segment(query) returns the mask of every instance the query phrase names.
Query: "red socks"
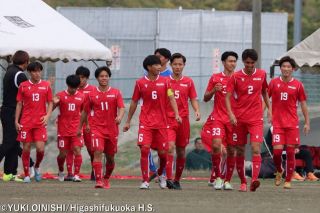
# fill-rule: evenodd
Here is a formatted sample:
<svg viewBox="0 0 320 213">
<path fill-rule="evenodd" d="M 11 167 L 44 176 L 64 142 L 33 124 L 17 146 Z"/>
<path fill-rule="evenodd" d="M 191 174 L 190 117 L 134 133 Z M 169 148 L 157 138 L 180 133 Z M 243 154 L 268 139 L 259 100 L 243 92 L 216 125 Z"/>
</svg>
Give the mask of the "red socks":
<svg viewBox="0 0 320 213">
<path fill-rule="evenodd" d="M 221 153 L 214 153 L 214 155 L 213 153 L 211 157 L 212 161 L 212 168 L 214 171 L 215 172 L 216 178 L 220 178 L 221 176 L 220 164 L 221 162 Z"/>
<path fill-rule="evenodd" d="M 261 164 L 261 156 L 260 154 L 258 155 L 253 155 L 252 158 L 252 181 L 253 181 L 257 180 L 260 172 Z"/>
<path fill-rule="evenodd" d="M 42 162 L 44 155 L 44 151 L 40 152 L 37 151 L 36 154 L 36 159 L 35 168 L 39 168 L 41 162 Z M 30 154 L 29 152 L 29 156 L 30 158 Z"/>
<path fill-rule="evenodd" d="M 245 160 L 244 156 L 237 156 L 236 159 L 236 167 L 239 177 L 241 181 L 241 183 L 246 183 L 245 171 L 244 164 L 244 160 Z"/>
<path fill-rule="evenodd" d="M 73 166 L 74 156 L 73 151 L 68 151 L 66 158 L 66 162 L 68 175 L 72 175 L 73 174 L 72 170 Z"/>
<path fill-rule="evenodd" d="M 173 166 L 174 156 L 170 154 L 167 155 L 166 171 L 166 175 L 168 180 L 172 180 Z"/>
<path fill-rule="evenodd" d="M 274 149 L 273 152 L 273 158 L 275 166 L 277 170 L 277 172 L 281 172 L 280 173 L 283 171 L 282 168 L 282 149 Z"/>
<path fill-rule="evenodd" d="M 58 155 L 57 160 L 57 161 L 59 172 L 63 172 L 64 170 L 64 168 L 65 158 L 60 158 Z"/>
<path fill-rule="evenodd" d="M 180 181 L 182 174 L 182 173 L 184 169 L 186 159 L 185 157 L 181 158 L 177 157 L 176 162 L 176 166 L 175 179 L 173 180 L 178 181 Z"/>
<path fill-rule="evenodd" d="M 158 171 L 157 171 L 159 176 L 162 175 L 163 172 L 166 167 L 167 161 L 167 153 L 160 154 L 158 150 L 158 156 L 160 160 L 160 165 Z"/>
<path fill-rule="evenodd" d="M 225 182 L 230 182 L 232 177 L 236 161 L 236 157 L 233 156 L 231 157 L 228 156 L 226 160 L 227 167 L 226 172 Z"/>
<path fill-rule="evenodd" d="M 148 157 L 150 149 L 150 148 L 142 146 L 140 148 L 141 155 L 140 158 L 140 165 L 142 174 L 142 178 L 144 182 L 149 182 L 149 162 Z"/>
<path fill-rule="evenodd" d="M 285 180 L 286 182 L 290 182 L 294 171 L 295 171 L 295 148 L 293 147 L 288 147 L 290 146 L 286 147 L 286 153 L 287 157 L 286 162 L 286 176 Z"/>
<path fill-rule="evenodd" d="M 113 162 L 114 163 L 109 163 L 107 160 L 106 165 L 106 172 L 104 177 L 105 179 L 109 179 L 115 167 L 115 163 Z"/>
<path fill-rule="evenodd" d="M 80 153 L 79 155 L 75 155 L 74 158 L 74 175 L 79 175 L 81 166 L 82 164 L 82 156 Z M 72 174 L 72 171 L 71 172 Z"/>
<path fill-rule="evenodd" d="M 29 172 L 30 162 L 30 152 L 28 151 L 23 151 L 22 154 L 21 159 L 22 157 L 22 162 L 25 175 L 26 176 L 30 176 Z"/>
<path fill-rule="evenodd" d="M 102 163 L 100 162 L 92 162 L 92 166 L 95 173 L 96 181 L 97 181 L 101 180 L 102 174 Z"/>
</svg>

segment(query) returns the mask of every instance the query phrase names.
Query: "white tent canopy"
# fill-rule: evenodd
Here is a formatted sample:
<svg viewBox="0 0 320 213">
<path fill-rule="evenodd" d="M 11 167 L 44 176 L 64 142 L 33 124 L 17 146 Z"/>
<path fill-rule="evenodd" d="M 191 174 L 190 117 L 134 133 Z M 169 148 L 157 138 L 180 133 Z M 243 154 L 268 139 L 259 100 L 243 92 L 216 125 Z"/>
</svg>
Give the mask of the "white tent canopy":
<svg viewBox="0 0 320 213">
<path fill-rule="evenodd" d="M 283 55 L 282 56 L 282 57 L 287 55 L 295 59 L 296 62 L 299 67 L 307 66 L 310 67 L 316 66 L 320 66 L 320 27 L 319 29 L 295 46 Z M 281 56 L 280 58 L 277 60 L 280 60 Z"/>
<path fill-rule="evenodd" d="M 43 61 L 49 60 L 53 61 L 64 60 L 62 61 L 95 60 L 104 60 L 108 61 L 112 59 L 111 51 L 92 37 L 57 12 L 45 3 L 40 0 L 0 0 L 0 57 L 6 57 L 12 55 L 18 50 L 24 50 L 28 52 L 31 57 Z"/>
</svg>

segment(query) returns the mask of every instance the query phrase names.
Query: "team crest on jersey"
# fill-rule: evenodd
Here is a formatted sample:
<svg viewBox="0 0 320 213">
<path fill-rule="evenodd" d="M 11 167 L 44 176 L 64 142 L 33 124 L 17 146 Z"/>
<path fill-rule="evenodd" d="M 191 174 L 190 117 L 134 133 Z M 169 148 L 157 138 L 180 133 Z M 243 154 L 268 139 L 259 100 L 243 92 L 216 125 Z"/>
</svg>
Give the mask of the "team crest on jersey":
<svg viewBox="0 0 320 213">
<path fill-rule="evenodd" d="M 31 88 L 29 85 L 28 89 L 30 90 Z"/>
<path fill-rule="evenodd" d="M 278 89 L 280 86 L 280 84 L 277 84 Z"/>
<path fill-rule="evenodd" d="M 96 99 L 100 98 L 98 97 L 100 96 L 96 95 Z"/>
<path fill-rule="evenodd" d="M 164 83 L 156 83 L 156 86 L 164 86 Z"/>
<path fill-rule="evenodd" d="M 65 99 L 68 99 L 67 95 L 66 97 L 65 95 Z"/>
<path fill-rule="evenodd" d="M 143 85 L 145 86 L 146 89 L 148 86 L 148 84 Z"/>
<path fill-rule="evenodd" d="M 240 79 L 243 81 L 246 79 L 242 78 Z"/>
<path fill-rule="evenodd" d="M 223 80 L 223 78 L 220 78 L 221 83 Z"/>
</svg>

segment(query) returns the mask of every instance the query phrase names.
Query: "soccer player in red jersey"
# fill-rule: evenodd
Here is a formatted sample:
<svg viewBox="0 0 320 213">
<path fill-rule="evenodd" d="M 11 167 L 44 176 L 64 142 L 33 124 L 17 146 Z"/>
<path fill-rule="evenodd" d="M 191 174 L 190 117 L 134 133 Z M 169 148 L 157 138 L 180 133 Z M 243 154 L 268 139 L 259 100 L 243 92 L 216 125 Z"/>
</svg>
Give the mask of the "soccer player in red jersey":
<svg viewBox="0 0 320 213">
<path fill-rule="evenodd" d="M 84 94 L 86 97 L 95 87 L 87 83 L 88 80 L 90 76 L 90 71 L 87 67 L 81 66 L 79 66 L 76 70 L 75 74 L 80 77 L 80 85 L 78 89 L 79 92 Z M 74 158 L 74 154 L 73 150 L 70 150 L 67 155 L 66 160 L 68 175 L 63 179 L 66 181 L 73 181 L 74 177 L 72 171 Z M 84 143 L 87 149 L 91 161 L 92 163 L 93 157 L 93 152 L 92 152 L 90 147 L 91 141 L 90 136 L 90 132 L 85 131 L 85 125 L 83 128 L 83 137 Z M 92 168 L 91 176 L 91 180 L 94 180 L 94 173 Z M 90 121 L 90 117 L 89 115 L 89 119 Z"/>
<path fill-rule="evenodd" d="M 232 144 L 232 125 L 228 117 L 227 109 L 226 108 L 225 99 L 227 92 L 226 90 L 227 84 L 236 67 L 238 57 L 237 53 L 231 51 L 227 51 L 222 54 L 221 59 L 224 67 L 224 71 L 217 74 L 213 74 L 210 79 L 204 96 L 204 101 L 207 102 L 214 96 L 214 105 L 213 110 L 206 123 L 202 131 L 202 137 L 203 143 L 209 152 L 212 152 L 212 174 L 210 179 L 213 183 L 213 173 L 216 179 L 213 187 L 217 190 L 221 190 L 223 186 L 227 190 L 233 190 L 230 181 L 232 176 L 235 163 L 235 159 L 234 155 L 235 151 L 235 147 Z M 227 160 L 227 167 L 225 183 L 224 185 L 221 177 L 221 170 L 220 166 L 221 162 L 221 156 L 222 148 L 227 148 L 228 157 Z M 235 102 L 234 98 L 231 98 L 231 104 L 233 108 Z M 205 136 L 208 134 L 209 131 L 209 136 Z M 206 140 L 207 138 L 212 140 Z"/>
<path fill-rule="evenodd" d="M 149 189 L 148 155 L 151 148 L 158 151 L 158 155 L 160 160 L 160 166 L 157 172 L 159 177 L 159 184 L 161 188 L 166 188 L 166 177 L 162 174 L 166 165 L 168 146 L 168 140 L 167 131 L 168 127 L 167 116 L 167 105 L 168 97 L 174 113 L 175 119 L 179 122 L 181 122 L 176 101 L 175 102 L 174 94 L 170 86 L 169 79 L 161 76 L 159 76 L 161 65 L 160 59 L 154 55 L 149 55 L 144 59 L 143 64 L 144 69 L 148 71 L 148 75 L 137 80 L 134 90 L 127 120 L 123 128 L 124 133 L 129 130 L 132 117 L 137 107 L 138 102 L 141 97 L 143 103 L 141 107 L 141 111 L 139 121 L 138 144 L 141 154 L 140 163 L 143 181 L 139 189 Z"/>
<path fill-rule="evenodd" d="M 168 108 L 167 112 L 169 129 L 168 130 L 168 135 L 169 147 L 166 166 L 167 186 L 170 189 L 181 189 L 180 183 L 180 179 L 184 168 L 185 162 L 185 149 L 189 142 L 190 134 L 189 111 L 188 100 L 190 99 L 193 108 L 195 113 L 196 121 L 200 121 L 200 116 L 199 105 L 197 99 L 197 95 L 193 80 L 186 76 L 182 75 L 183 70 L 185 66 L 186 60 L 185 56 L 179 53 L 176 53 L 171 56 L 170 63 L 173 73 L 169 78 L 171 87 L 174 91 L 174 96 L 178 106 L 179 114 L 182 119 L 182 123 L 180 124 L 176 121 L 174 112 L 168 101 Z M 176 156 L 177 154 L 175 177 L 172 182 L 172 175 L 174 156 L 174 151 L 176 148 Z"/>
<path fill-rule="evenodd" d="M 276 168 L 275 186 L 280 186 L 283 172 L 282 165 L 282 151 L 286 146 L 286 176 L 284 186 L 284 188 L 289 189 L 291 188 L 291 180 L 293 173 L 295 170 L 295 148 L 300 145 L 299 124 L 299 119 L 297 113 L 298 102 L 300 102 L 303 115 L 305 120 L 305 124 L 303 130 L 306 135 L 310 130 L 310 123 L 307 104 L 306 102 L 307 98 L 305 92 L 303 84 L 291 76 L 296 66 L 295 60 L 286 55 L 285 57 L 281 58 L 279 63 L 282 76 L 272 79 L 269 85 L 268 93 L 272 101 L 272 108 L 273 142 L 273 158 Z"/>
<path fill-rule="evenodd" d="M 81 124 L 77 133 L 81 133 L 84 122 L 90 113 L 91 119 L 87 127 L 89 126 L 91 131 L 91 148 L 94 153 L 94 158 L 92 164 L 95 173 L 96 183 L 95 188 L 103 188 L 107 189 L 110 188 L 109 179 L 115 166 L 114 157 L 117 151 L 117 143 L 119 131 L 118 132 L 118 127 L 124 115 L 125 108 L 120 90 L 117 89 L 110 86 L 109 83 L 111 76 L 111 72 L 109 68 L 104 66 L 96 69 L 95 76 L 99 84 L 100 85 L 88 94 L 85 104 L 85 109 L 82 114 Z M 106 165 L 105 174 L 102 180 L 102 158 L 104 152 L 106 159 Z"/>
<path fill-rule="evenodd" d="M 54 104 L 54 108 L 59 107 L 60 112 L 58 116 L 58 144 L 59 154 L 57 157 L 57 161 L 59 169 L 58 177 L 60 181 L 64 181 L 64 176 L 63 172 L 64 168 L 64 164 L 66 157 L 67 153 L 71 151 L 74 155 L 74 171 L 73 182 L 81 182 L 79 175 L 80 170 L 82 162 L 81 148 L 83 145 L 83 139 L 77 135 L 77 131 L 79 127 L 80 123 L 81 113 L 83 109 L 84 104 L 85 96 L 77 90 L 80 84 L 80 80 L 79 76 L 75 75 L 71 75 L 66 78 L 67 90 L 62 91 L 56 94 L 53 100 Z M 72 168 L 71 171 L 72 174 Z"/>
<path fill-rule="evenodd" d="M 239 176 L 241 180 L 240 191 L 247 191 L 246 179 L 244 172 L 244 159 L 245 145 L 247 142 L 247 135 L 250 134 L 250 139 L 252 151 L 252 176 L 250 188 L 250 191 L 255 191 L 260 185 L 258 178 L 261 165 L 261 144 L 263 141 L 263 117 L 262 96 L 268 110 L 268 115 L 269 123 L 271 120 L 271 110 L 269 102 L 269 98 L 267 92 L 268 85 L 266 80 L 267 76 L 265 71 L 260 69 L 255 68 L 255 63 L 258 58 L 257 52 L 253 49 L 245 49 L 242 54 L 242 60 L 244 64 L 244 68 L 241 70 L 234 73 L 228 82 L 227 86 L 226 105 L 228 114 L 231 122 L 234 126 L 234 131 L 232 140 L 237 149 L 236 166 Z M 231 96 L 235 96 L 235 104 L 233 108 L 231 106 Z"/>
<path fill-rule="evenodd" d="M 47 135 L 46 126 L 52 111 L 53 104 L 52 101 L 52 91 L 49 82 L 41 80 L 41 76 L 43 68 L 39 62 L 33 62 L 28 65 L 27 69 L 30 75 L 31 79 L 20 84 L 17 96 L 17 104 L 15 116 L 15 123 L 18 134 L 17 140 L 23 143 L 22 163 L 23 165 L 25 175 L 24 182 L 27 183 L 31 182 L 29 171 L 29 164 L 31 144 L 34 141 L 36 148 L 35 179 L 37 182 L 41 180 L 41 176 L 39 167 L 44 155 L 45 142 L 47 141 Z M 47 102 L 49 106 L 46 106 Z"/>
</svg>

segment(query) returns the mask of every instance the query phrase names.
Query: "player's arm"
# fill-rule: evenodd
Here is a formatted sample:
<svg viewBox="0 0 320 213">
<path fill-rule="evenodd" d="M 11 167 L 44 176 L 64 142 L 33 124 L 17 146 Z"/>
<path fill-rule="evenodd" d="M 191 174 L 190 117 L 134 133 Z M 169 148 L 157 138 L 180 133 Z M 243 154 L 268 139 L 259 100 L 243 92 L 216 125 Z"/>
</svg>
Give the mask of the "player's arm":
<svg viewBox="0 0 320 213">
<path fill-rule="evenodd" d="M 20 101 L 18 101 L 16 106 L 15 119 L 15 126 L 17 131 L 20 131 L 21 130 L 21 126 L 19 122 L 20 114 L 21 116 L 22 106 L 22 102 Z"/>
<path fill-rule="evenodd" d="M 231 123 L 234 125 L 236 125 L 237 124 L 237 120 L 232 110 L 231 105 L 231 101 L 230 99 L 232 94 L 229 92 L 227 92 L 226 97 L 225 99 L 227 112 Z"/>
<path fill-rule="evenodd" d="M 56 94 L 53 98 L 53 107 L 52 111 L 54 111 L 56 107 L 58 107 L 60 101 L 60 97 L 57 95 Z"/>
<path fill-rule="evenodd" d="M 90 130 L 87 120 L 87 114 L 86 110 L 82 110 L 81 114 L 80 123 L 77 131 L 77 135 L 80 136 L 81 136 L 83 124 L 86 123 L 86 130 L 88 131 Z"/>
<path fill-rule="evenodd" d="M 169 98 L 170 104 L 175 114 L 175 118 L 180 124 L 182 121 L 182 120 L 180 116 L 179 115 L 178 107 L 175 99 L 174 94 L 171 88 L 169 88 L 168 87 L 167 94 Z"/>
<path fill-rule="evenodd" d="M 136 110 L 138 103 L 138 101 L 132 100 L 131 101 L 128 114 L 126 122 L 123 128 L 123 132 L 125 132 L 129 130 L 130 128 L 130 123 L 133 116 Z"/>
<path fill-rule="evenodd" d="M 116 124 L 120 124 L 122 119 L 123 119 L 125 111 L 125 108 L 123 107 L 121 108 L 119 108 L 118 113 L 118 115 L 115 120 L 116 122 Z"/>
<path fill-rule="evenodd" d="M 196 121 L 199 121 L 201 118 L 199 106 L 198 101 L 195 99 L 191 99 L 191 104 L 194 110 L 196 118 Z"/>
<path fill-rule="evenodd" d="M 270 101 L 267 89 L 263 89 L 262 92 L 262 96 L 264 100 L 265 106 L 267 108 L 267 112 L 268 122 L 271 123 L 272 119 L 272 113 L 271 108 Z"/>
<path fill-rule="evenodd" d="M 220 83 L 216 83 L 214 87 L 210 90 L 209 91 L 207 90 L 204 95 L 204 102 L 207 102 L 211 100 L 215 93 L 222 90 L 223 89 L 223 85 Z M 209 85 L 208 86 L 209 88 Z"/>
<path fill-rule="evenodd" d="M 309 133 L 310 129 L 310 121 L 308 109 L 306 101 L 302 101 L 301 104 L 301 109 L 305 120 L 305 124 L 303 130 L 305 135 L 307 135 Z"/>
<path fill-rule="evenodd" d="M 41 118 L 41 121 L 43 125 L 47 125 L 49 119 L 52 113 L 53 109 L 53 102 L 51 101 L 48 102 L 47 110 L 47 114 Z"/>
</svg>

